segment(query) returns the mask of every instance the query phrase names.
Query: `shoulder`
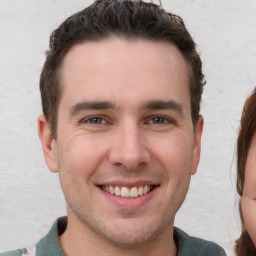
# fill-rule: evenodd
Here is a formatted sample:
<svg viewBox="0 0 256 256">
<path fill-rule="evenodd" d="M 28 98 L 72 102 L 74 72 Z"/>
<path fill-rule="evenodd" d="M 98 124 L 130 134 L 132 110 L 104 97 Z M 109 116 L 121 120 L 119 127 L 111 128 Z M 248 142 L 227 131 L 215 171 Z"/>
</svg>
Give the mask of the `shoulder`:
<svg viewBox="0 0 256 256">
<path fill-rule="evenodd" d="M 29 255 L 26 253 L 28 253 L 27 249 L 23 248 L 25 249 L 19 249 L 5 252 L 1 253 L 0 252 L 0 256 L 16 256 Z"/>
<path fill-rule="evenodd" d="M 175 232 L 178 238 L 179 250 L 178 256 L 187 256 L 191 255 L 198 256 L 226 256 L 226 254 L 223 248 L 216 244 L 216 243 L 199 238 L 194 237 L 190 236 L 183 231 L 175 227 Z"/>
<path fill-rule="evenodd" d="M 0 253 L 0 256 L 27 256 L 44 255 L 65 256 L 65 255 L 59 243 L 58 236 L 62 233 L 63 233 L 66 228 L 67 223 L 67 219 L 66 217 L 62 217 L 62 218 L 57 219 L 52 226 L 51 230 L 42 238 L 40 240 L 33 248 L 25 249 L 21 249 Z"/>
</svg>

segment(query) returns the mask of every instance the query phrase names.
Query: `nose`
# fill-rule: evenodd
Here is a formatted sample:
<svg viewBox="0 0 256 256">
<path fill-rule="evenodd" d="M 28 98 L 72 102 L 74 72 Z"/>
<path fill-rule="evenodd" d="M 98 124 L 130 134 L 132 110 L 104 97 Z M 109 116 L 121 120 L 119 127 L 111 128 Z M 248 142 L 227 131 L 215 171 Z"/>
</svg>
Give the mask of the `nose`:
<svg viewBox="0 0 256 256">
<path fill-rule="evenodd" d="M 109 154 L 109 159 L 112 164 L 122 166 L 125 170 L 130 171 L 135 171 L 139 167 L 144 166 L 149 163 L 150 159 L 150 153 L 148 149 L 147 150 L 147 145 L 145 137 L 142 130 L 137 126 L 139 125 L 129 123 L 118 128 L 114 136 L 113 142 Z"/>
</svg>

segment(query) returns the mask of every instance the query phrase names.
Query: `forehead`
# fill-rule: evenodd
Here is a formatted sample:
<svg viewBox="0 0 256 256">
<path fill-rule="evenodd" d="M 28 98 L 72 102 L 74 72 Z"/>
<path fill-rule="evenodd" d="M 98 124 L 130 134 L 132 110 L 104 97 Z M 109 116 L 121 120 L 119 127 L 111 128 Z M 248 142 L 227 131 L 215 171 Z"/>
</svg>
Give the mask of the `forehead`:
<svg viewBox="0 0 256 256">
<path fill-rule="evenodd" d="M 61 71 L 62 94 L 62 98 L 73 100 L 84 97 L 88 100 L 95 100 L 96 96 L 100 100 L 119 99 L 128 100 L 136 95 L 136 99 L 141 100 L 145 100 L 153 97 L 162 98 L 177 97 L 177 99 L 190 101 L 187 66 L 183 56 L 177 48 L 172 44 L 168 42 L 155 42 L 142 40 L 127 41 L 123 39 L 114 38 L 93 42 L 86 42 L 73 46 L 67 54 L 64 59 Z"/>
<path fill-rule="evenodd" d="M 251 196 L 251 195 L 255 196 L 256 190 L 256 185 L 255 187 L 256 181 L 256 133 L 255 133 L 252 140 L 250 144 L 249 150 L 247 156 L 245 167 L 245 178 L 243 192 L 244 195 Z"/>
<path fill-rule="evenodd" d="M 249 156 L 255 160 L 255 169 L 256 167 L 256 132 L 255 132 L 250 143 L 248 154 L 248 158 Z"/>
</svg>

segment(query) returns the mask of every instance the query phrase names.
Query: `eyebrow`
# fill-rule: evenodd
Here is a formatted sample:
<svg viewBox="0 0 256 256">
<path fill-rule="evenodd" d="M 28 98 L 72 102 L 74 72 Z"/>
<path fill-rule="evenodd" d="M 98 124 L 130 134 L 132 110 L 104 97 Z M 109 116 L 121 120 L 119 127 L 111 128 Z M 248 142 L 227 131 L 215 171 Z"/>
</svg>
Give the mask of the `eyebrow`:
<svg viewBox="0 0 256 256">
<path fill-rule="evenodd" d="M 182 114 L 183 114 L 183 106 L 179 103 L 175 101 L 171 100 L 166 100 L 168 101 L 162 100 L 152 100 L 150 101 L 145 103 L 143 107 L 150 110 L 173 110 L 178 112 Z"/>
<path fill-rule="evenodd" d="M 75 115 L 82 111 L 87 110 L 93 110 L 110 109 L 114 109 L 115 107 L 113 103 L 106 101 L 86 101 L 73 105 L 70 110 L 70 115 Z"/>
<path fill-rule="evenodd" d="M 106 101 L 85 101 L 78 103 L 71 107 L 70 112 L 70 116 L 75 115 L 82 111 L 87 110 L 95 110 L 112 109 L 116 109 L 117 107 L 112 102 Z M 183 108 L 181 104 L 172 100 L 151 100 L 147 102 L 143 104 L 142 103 L 141 109 L 154 110 L 173 110 L 183 114 Z"/>
</svg>

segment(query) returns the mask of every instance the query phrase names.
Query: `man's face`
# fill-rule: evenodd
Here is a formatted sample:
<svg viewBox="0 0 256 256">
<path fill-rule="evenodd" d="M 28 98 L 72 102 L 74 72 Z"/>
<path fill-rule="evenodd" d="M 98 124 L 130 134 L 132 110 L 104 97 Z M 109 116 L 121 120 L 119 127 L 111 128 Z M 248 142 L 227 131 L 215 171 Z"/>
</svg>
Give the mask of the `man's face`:
<svg viewBox="0 0 256 256">
<path fill-rule="evenodd" d="M 61 72 L 61 81 L 63 89 L 58 111 L 57 140 L 52 141 L 51 146 L 57 160 L 48 165 L 52 171 L 59 171 L 61 183 L 66 198 L 69 224 L 79 223 L 86 232 L 102 237 L 113 243 L 125 246 L 140 244 L 167 234 L 170 239 L 175 214 L 181 205 L 187 192 L 191 175 L 196 172 L 200 153 L 200 140 L 203 123 L 201 117 L 196 132 L 193 131 L 187 70 L 184 58 L 174 45 L 166 42 L 152 42 L 137 40 L 130 42 L 114 38 L 98 42 L 85 42 L 75 46 L 65 56 Z"/>
</svg>

